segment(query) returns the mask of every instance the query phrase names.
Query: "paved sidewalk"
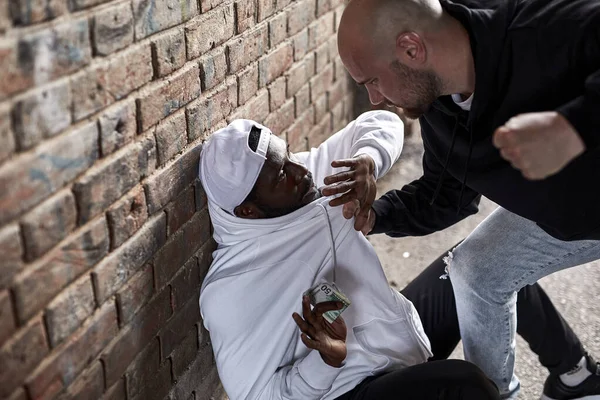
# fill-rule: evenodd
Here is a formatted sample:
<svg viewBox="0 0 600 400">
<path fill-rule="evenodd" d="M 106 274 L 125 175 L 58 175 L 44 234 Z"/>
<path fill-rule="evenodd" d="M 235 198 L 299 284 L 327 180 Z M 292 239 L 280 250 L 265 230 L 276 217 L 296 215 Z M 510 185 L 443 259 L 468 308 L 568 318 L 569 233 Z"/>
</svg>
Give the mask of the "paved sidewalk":
<svg viewBox="0 0 600 400">
<path fill-rule="evenodd" d="M 444 231 L 420 238 L 392 238 L 382 235 L 371 236 L 370 241 L 374 245 L 381 260 L 391 285 L 401 289 L 432 261 L 464 237 L 495 208 L 495 204 L 485 198 L 481 204 L 479 213 Z M 600 261 L 557 273 L 544 279 L 540 282 L 557 307 L 579 336 L 588 351 L 600 358 L 600 274 Z M 380 183 L 378 196 L 393 188 L 398 188 L 420 176 L 422 172 L 421 162 L 422 146 L 419 135 L 415 134 L 405 140 L 405 146 L 401 159 Z M 541 367 L 535 356 L 529 349 L 524 341 L 519 336 L 517 348 L 517 372 L 522 382 L 523 389 L 520 398 L 526 400 L 538 399 L 548 372 Z M 454 358 L 462 358 L 462 348 L 454 352 Z"/>
</svg>

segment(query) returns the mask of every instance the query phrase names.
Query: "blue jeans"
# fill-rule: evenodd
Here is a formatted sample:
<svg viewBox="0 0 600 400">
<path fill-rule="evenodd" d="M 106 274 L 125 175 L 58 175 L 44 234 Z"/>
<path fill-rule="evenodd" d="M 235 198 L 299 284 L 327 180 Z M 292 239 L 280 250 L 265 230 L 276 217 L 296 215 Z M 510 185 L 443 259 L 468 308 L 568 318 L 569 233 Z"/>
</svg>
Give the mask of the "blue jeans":
<svg viewBox="0 0 600 400">
<path fill-rule="evenodd" d="M 516 399 L 520 384 L 514 373 L 517 293 L 524 286 L 533 284 L 543 277 L 558 271 L 600 259 L 600 240 L 586 240 L 566 242 L 553 238 L 534 223 L 499 207 L 488 217 L 455 249 L 447 257 L 448 270 L 453 286 L 465 359 L 477 365 L 497 384 L 503 399 Z"/>
</svg>

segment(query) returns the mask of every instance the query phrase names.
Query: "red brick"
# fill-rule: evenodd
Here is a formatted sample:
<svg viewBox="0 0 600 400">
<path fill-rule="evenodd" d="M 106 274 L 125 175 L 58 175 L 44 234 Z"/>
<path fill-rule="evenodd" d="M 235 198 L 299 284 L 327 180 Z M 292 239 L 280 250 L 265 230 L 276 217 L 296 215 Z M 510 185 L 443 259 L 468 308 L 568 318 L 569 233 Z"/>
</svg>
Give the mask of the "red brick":
<svg viewBox="0 0 600 400">
<path fill-rule="evenodd" d="M 231 120 L 250 117 L 254 120 L 260 123 L 262 121 L 268 116 L 269 112 L 269 97 L 267 89 L 262 89 L 257 93 L 255 97 L 246 103 L 243 107 L 240 107 L 227 119 Z"/>
<path fill-rule="evenodd" d="M 255 95 L 258 90 L 258 63 L 255 63 L 250 66 L 238 74 L 238 102 L 240 106 L 244 104 L 251 98 Z"/>
<path fill-rule="evenodd" d="M 294 61 L 299 61 L 303 59 L 306 55 L 309 49 L 308 50 L 309 45 L 308 40 L 308 29 L 306 28 L 291 38 L 294 48 Z"/>
<path fill-rule="evenodd" d="M 17 2 L 17 1 L 6 3 L 10 5 L 10 10 L 12 15 L 12 19 L 15 26 L 29 25 L 53 19 L 68 12 L 67 1 L 65 0 L 33 0 L 35 1 L 23 2 Z"/>
<path fill-rule="evenodd" d="M 102 400 L 126 400 L 126 395 L 125 380 L 124 378 L 119 380 L 113 385 L 109 388 L 101 399 Z"/>
<path fill-rule="evenodd" d="M 77 211 L 75 203 L 75 198 L 70 190 L 65 189 L 40 205 L 24 217 L 21 223 L 25 247 L 25 258 L 29 261 L 36 259 L 45 253 L 67 236 L 75 229 L 76 225 Z"/>
<path fill-rule="evenodd" d="M 284 71 L 290 67 L 293 61 L 293 47 L 291 43 L 286 43 L 271 52 L 266 57 L 259 59 L 259 87 L 262 87 L 268 84 L 278 77 L 282 75 Z"/>
<path fill-rule="evenodd" d="M 152 57 L 149 43 L 137 46 L 134 46 L 127 49 L 110 58 L 106 73 L 108 78 L 106 90 L 114 100 L 122 99 L 151 80 L 153 76 Z"/>
<path fill-rule="evenodd" d="M 133 141 L 137 131 L 135 102 L 127 102 L 118 104 L 108 110 L 99 118 L 100 138 L 100 143 L 101 155 L 105 157 L 127 144 Z"/>
<path fill-rule="evenodd" d="M 240 34 L 252 27 L 255 26 L 257 18 L 257 7 L 256 0 L 238 0 L 234 2 L 235 6 L 237 26 L 237 33 Z"/>
<path fill-rule="evenodd" d="M 108 224 L 110 232 L 111 244 L 111 250 L 117 248 L 136 232 L 140 229 L 146 221 L 148 217 L 145 195 L 142 187 L 137 187 L 107 211 Z"/>
<path fill-rule="evenodd" d="M 135 33 L 136 41 L 189 20 L 198 14 L 197 4 L 197 0 L 184 0 L 174 3 L 168 0 L 133 0 L 132 7 L 133 5 L 135 24 Z"/>
<path fill-rule="evenodd" d="M 15 137 L 13 130 L 12 132 L 10 109 L 9 104 L 5 104 L 0 107 L 0 143 L 2 143 L 2 146 L 0 146 L 0 163 L 1 163 L 10 157 L 14 152 L 16 148 Z"/>
<path fill-rule="evenodd" d="M 187 136 L 186 125 L 185 110 L 181 109 L 173 115 L 161 121 L 157 127 L 155 132 L 157 148 L 158 164 L 159 167 L 163 165 L 177 154 L 183 150 L 187 143 Z"/>
<path fill-rule="evenodd" d="M 162 213 L 150 219 L 134 236 L 115 251 L 113 252 L 94 268 L 93 273 L 94 284 L 96 292 L 96 298 L 99 304 L 104 303 L 108 298 L 118 291 L 129 278 L 139 270 L 156 251 L 164 245 L 166 236 L 166 223 L 164 214 Z"/>
<path fill-rule="evenodd" d="M 32 78 L 36 85 L 52 81 L 57 78 L 74 72 L 90 62 L 91 58 L 91 48 L 89 38 L 89 29 L 87 17 L 77 20 L 71 20 L 52 27 L 27 34 L 21 38 L 19 43 L 18 64 L 23 71 L 27 71 L 28 77 Z"/>
<path fill-rule="evenodd" d="M 209 12 L 201 18 L 197 18 L 190 22 L 185 28 L 187 52 L 188 59 L 195 59 L 211 49 L 215 48 L 234 36 L 235 30 L 234 7 L 232 3 Z"/>
<path fill-rule="evenodd" d="M 308 143 L 309 147 L 317 147 L 324 141 L 332 134 L 331 125 L 331 116 L 327 113 L 311 130 L 308 135 Z"/>
<path fill-rule="evenodd" d="M 345 116 L 345 102 L 341 101 L 331 109 L 332 119 L 332 132 L 336 132 L 343 128 L 347 123 Z"/>
<path fill-rule="evenodd" d="M 197 180 L 194 186 L 195 186 L 195 197 L 196 211 L 199 211 L 203 209 L 207 204 L 207 199 L 206 194 L 202 186 L 202 184 L 198 181 Z"/>
<path fill-rule="evenodd" d="M 16 309 L 18 318 L 21 323 L 26 321 L 43 307 L 66 286 L 95 264 L 107 254 L 109 246 L 108 233 L 105 221 L 102 217 L 71 238 L 68 242 L 53 250 L 46 256 L 35 263 L 16 278 L 13 287 Z"/>
<path fill-rule="evenodd" d="M 224 84 L 215 89 L 208 97 L 199 99 L 198 101 L 194 102 L 187 107 L 188 135 L 188 141 L 191 142 L 201 137 L 205 138 L 217 128 L 216 124 L 226 118 L 237 105 L 237 85 L 235 77 L 229 77 Z"/>
<path fill-rule="evenodd" d="M 12 24 L 12 22 L 9 15 L 9 3 L 7 2 L 3 2 L 5 3 L 0 4 L 0 32 L 3 32 L 10 28 Z"/>
<path fill-rule="evenodd" d="M 328 41 L 329 53 L 329 57 L 332 62 L 337 58 L 339 58 L 338 48 L 337 43 L 337 35 L 332 35 Z"/>
<path fill-rule="evenodd" d="M 199 278 L 201 282 L 202 282 L 207 273 L 209 268 L 212 261 L 212 254 L 214 250 L 216 250 L 217 245 L 215 241 L 211 237 L 200 249 L 196 254 L 198 261 L 199 271 L 198 269 L 199 274 Z"/>
<path fill-rule="evenodd" d="M 320 17 L 331 10 L 332 6 L 331 4 L 331 0 L 316 0 L 317 3 L 316 6 L 317 17 Z"/>
<path fill-rule="evenodd" d="M 141 129 L 144 131 L 148 128 L 153 125 L 199 96 L 201 91 L 198 64 L 194 64 L 183 68 L 175 73 L 167 80 L 162 81 L 148 89 L 143 97 L 138 100 L 138 119 L 141 123 Z"/>
<path fill-rule="evenodd" d="M 0 207 L 3 211 L 0 215 L 0 226 L 23 213 L 58 190 L 92 165 L 98 156 L 98 131 L 95 123 L 89 123 L 64 135 L 47 142 L 32 153 L 24 154 L 11 160 L 0 167 L 0 185 L 3 189 L 0 193 Z"/>
<path fill-rule="evenodd" d="M 128 398 L 132 398 L 138 393 L 154 378 L 159 369 L 161 357 L 160 356 L 160 344 L 157 337 L 150 342 L 146 348 L 137 355 L 131 364 L 130 364 L 125 373 L 127 384 L 127 394 Z"/>
<path fill-rule="evenodd" d="M 191 365 L 188 370 L 183 373 L 178 379 L 177 383 L 173 388 L 171 394 L 173 399 L 187 399 L 192 391 L 196 391 L 196 394 L 203 394 L 199 390 L 202 386 L 201 384 L 208 379 L 207 374 L 214 369 L 213 355 L 211 346 L 204 346 L 200 351 L 198 356 Z M 204 379 L 198 379 L 199 376 L 204 376 Z"/>
<path fill-rule="evenodd" d="M 309 78 L 307 73 L 307 69 L 306 62 L 303 60 L 299 62 L 294 64 L 286 73 L 286 77 L 287 83 L 286 88 L 286 97 L 289 98 L 293 96 L 307 83 Z"/>
<path fill-rule="evenodd" d="M 172 361 L 174 378 L 178 380 L 195 358 L 198 352 L 198 339 L 197 328 L 195 325 L 187 334 L 183 340 L 170 355 Z"/>
<path fill-rule="evenodd" d="M 170 360 L 167 360 L 160 368 L 154 377 L 150 379 L 137 396 L 130 399 L 134 400 L 161 400 L 167 396 L 172 385 L 171 366 Z"/>
<path fill-rule="evenodd" d="M 315 121 L 320 121 L 327 114 L 328 110 L 327 94 L 325 93 L 320 97 L 313 102 L 314 111 L 315 115 Z"/>
<path fill-rule="evenodd" d="M 270 46 L 272 48 L 276 46 L 280 43 L 287 38 L 287 13 L 284 11 L 279 13 L 270 20 L 269 24 Z"/>
<path fill-rule="evenodd" d="M 240 70 L 267 52 L 269 39 L 268 32 L 268 26 L 266 23 L 260 25 L 253 29 L 236 38 L 233 42 L 228 45 L 229 53 L 229 73 L 232 74 Z"/>
<path fill-rule="evenodd" d="M 195 187 L 193 185 L 187 189 L 173 202 L 166 208 L 167 220 L 167 233 L 169 236 L 174 233 L 185 223 L 190 220 L 196 211 L 195 196 Z"/>
<path fill-rule="evenodd" d="M 73 10 L 79 10 L 110 1 L 111 0 L 69 0 L 71 1 L 70 6 Z"/>
<path fill-rule="evenodd" d="M 265 119 L 265 124 L 274 134 L 279 135 L 283 133 L 294 121 L 294 100 L 290 98 L 287 102 L 274 112 L 270 114 L 268 118 Z"/>
<path fill-rule="evenodd" d="M 295 101 L 295 115 L 298 116 L 310 108 L 311 100 L 310 86 L 307 84 L 298 91 L 294 97 Z"/>
<path fill-rule="evenodd" d="M 311 97 L 313 101 L 318 98 L 327 91 L 333 81 L 333 65 L 329 65 L 317 75 L 310 79 Z"/>
<path fill-rule="evenodd" d="M 330 51 L 329 43 L 324 43 L 316 49 L 316 69 L 317 71 L 321 71 L 326 67 L 329 62 L 329 49 Z"/>
<path fill-rule="evenodd" d="M 314 112 L 313 108 L 309 108 L 298 117 L 294 123 L 288 130 L 287 140 L 292 152 L 304 151 L 308 150 L 306 147 L 306 139 L 314 123 Z"/>
<path fill-rule="evenodd" d="M 314 44 L 312 45 L 318 46 L 325 42 L 333 35 L 334 31 L 334 13 L 328 13 L 319 18 L 318 20 L 313 23 L 309 25 L 309 44 Z"/>
<path fill-rule="evenodd" d="M 288 33 L 290 36 L 295 34 L 299 32 L 306 27 L 315 19 L 315 0 L 300 0 L 295 2 L 295 5 L 290 8 L 288 12 Z"/>
<path fill-rule="evenodd" d="M 96 14 L 93 19 L 93 42 L 95 54 L 100 55 L 107 55 L 116 51 L 124 48 L 133 43 L 133 17 L 131 4 L 128 2 L 115 5 Z"/>
<path fill-rule="evenodd" d="M 11 394 L 14 390 L 22 384 L 30 371 L 43 359 L 48 352 L 48 348 L 46 342 L 43 324 L 39 317 L 22 328 L 7 342 L 0 349 L 0 364 L 2 367 L 0 370 L 0 398 L 4 398 Z"/>
<path fill-rule="evenodd" d="M 171 319 L 159 334 L 161 339 L 160 341 L 162 358 L 164 359 L 170 355 L 185 338 L 190 329 L 195 328 L 195 324 L 200 320 L 200 315 L 199 302 L 197 296 L 193 296 Z"/>
<path fill-rule="evenodd" d="M 0 293 L 0 346 L 9 338 L 16 329 L 15 318 L 9 291 L 7 290 L 2 290 Z M 196 264 L 197 267 L 197 261 Z"/>
<path fill-rule="evenodd" d="M 16 103 L 13 111 L 14 127 L 18 149 L 24 150 L 32 147 L 37 144 L 42 140 L 56 135 L 68 127 L 71 123 L 71 95 L 68 81 L 64 80 L 58 83 L 53 84 L 32 92 Z"/>
<path fill-rule="evenodd" d="M 91 68 L 78 74 L 71 78 L 73 119 L 77 121 L 89 116 L 104 108 L 112 102 L 111 96 L 107 90 L 108 79 L 106 65 L 99 65 Z"/>
<path fill-rule="evenodd" d="M 119 292 L 116 297 L 117 301 L 117 307 L 119 315 L 119 321 L 121 327 L 129 323 L 140 309 L 148 302 L 154 293 L 153 272 L 152 266 L 149 264 L 142 268 L 139 272 L 135 274 Z"/>
<path fill-rule="evenodd" d="M 14 391 L 10 397 L 9 396 L 8 400 L 29 400 L 29 398 L 24 388 L 21 387 Z"/>
<path fill-rule="evenodd" d="M 2 254 L 2 272 L 0 275 L 0 290 L 10 286 L 13 277 L 22 270 L 23 264 L 22 260 L 23 252 L 22 242 L 19 225 L 15 224 L 13 225 L 5 226 L 0 231 L 0 254 Z"/>
<path fill-rule="evenodd" d="M 258 0 L 257 9 L 258 7 L 258 22 L 260 22 L 270 17 L 275 11 L 275 0 Z"/>
<path fill-rule="evenodd" d="M 345 95 L 350 92 L 349 83 L 346 79 L 341 79 L 334 83 L 328 90 L 328 96 L 329 108 L 332 109 L 338 104 L 341 103 Z"/>
<path fill-rule="evenodd" d="M 201 58 L 199 63 L 202 82 L 202 90 L 208 90 L 216 86 L 224 80 L 227 72 L 227 63 L 225 51 L 225 47 L 219 47 L 207 55 Z"/>
<path fill-rule="evenodd" d="M 221 4 L 225 0 L 200 0 L 201 13 L 205 13 Z"/>
<path fill-rule="evenodd" d="M 166 244 L 156 255 L 154 262 L 156 287 L 160 290 L 183 265 L 192 257 L 199 247 L 205 243 L 210 237 L 210 223 L 207 210 L 197 214 L 177 232 L 172 236 Z M 194 238 L 193 243 L 189 238 Z"/>
<path fill-rule="evenodd" d="M 104 381 L 103 368 L 100 361 L 96 361 L 88 368 L 68 387 L 66 391 L 57 398 L 57 400 L 99 399 L 101 397 L 104 390 Z"/>
<path fill-rule="evenodd" d="M 79 211 L 79 224 L 84 224 L 102 212 L 138 183 L 147 170 L 152 161 L 147 159 L 147 154 L 144 150 L 144 142 L 137 142 L 127 146 L 113 154 L 100 163 L 88 170 L 86 174 L 73 185 L 73 191 L 76 197 Z"/>
<path fill-rule="evenodd" d="M 54 348 L 78 328 L 92 313 L 95 307 L 95 302 L 93 289 L 91 279 L 89 275 L 84 275 L 61 293 L 50 303 L 46 309 L 45 318 L 50 346 Z"/>
<path fill-rule="evenodd" d="M 182 28 L 177 28 L 162 34 L 152 42 L 152 52 L 155 68 L 156 76 L 163 77 L 180 68 L 186 63 L 186 49 L 184 32 Z"/>
<path fill-rule="evenodd" d="M 216 368 L 213 367 L 210 373 L 205 376 L 196 392 L 197 396 L 195 400 L 215 400 L 213 394 L 219 389 L 220 383 L 219 377 Z"/>
<path fill-rule="evenodd" d="M 197 295 L 199 294 L 200 280 L 198 268 L 198 261 L 196 257 L 194 257 L 187 262 L 185 266 L 178 271 L 176 276 L 172 279 L 171 286 L 172 303 L 174 310 L 178 310 L 182 308 L 189 298 L 193 297 L 197 299 Z M 206 247 L 205 243 L 202 248 Z"/>
<path fill-rule="evenodd" d="M 137 355 L 146 345 L 152 341 L 160 328 L 164 325 L 171 315 L 172 311 L 170 303 L 170 293 L 168 287 L 156 295 L 147 306 L 140 310 L 134 318 L 107 347 L 101 357 L 104 362 L 106 386 L 110 387 L 120 378 Z"/>
<path fill-rule="evenodd" d="M 114 303 L 110 302 L 96 311 L 90 321 L 80 329 L 62 346 L 55 351 L 51 357 L 45 359 L 32 375 L 28 378 L 26 383 L 28 391 L 33 398 L 47 397 L 52 398 L 53 394 L 69 386 L 83 369 L 92 361 L 118 332 L 116 311 Z"/>
<path fill-rule="evenodd" d="M 273 82 L 268 88 L 269 92 L 270 104 L 270 109 L 272 112 L 277 110 L 286 100 L 286 77 L 280 77 Z"/>
<path fill-rule="evenodd" d="M 26 64 L 19 64 L 19 57 L 18 44 L 16 38 L 6 38 L 3 36 L 0 40 L 0 69 L 3 73 L 3 77 L 0 80 L 0 101 L 13 94 L 21 91 L 34 85 L 33 77 L 30 69 L 33 67 Z M 8 6 L 7 2 L 1 2 L 0 7 Z M 24 69 L 21 65 L 25 65 Z"/>
</svg>

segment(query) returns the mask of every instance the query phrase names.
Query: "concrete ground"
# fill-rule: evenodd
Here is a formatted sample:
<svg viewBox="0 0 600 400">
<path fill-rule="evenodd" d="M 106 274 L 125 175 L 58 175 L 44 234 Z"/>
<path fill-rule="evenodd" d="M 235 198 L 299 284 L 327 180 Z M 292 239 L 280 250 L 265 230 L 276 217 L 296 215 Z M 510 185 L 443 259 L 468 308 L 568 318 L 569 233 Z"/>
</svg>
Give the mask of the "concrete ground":
<svg viewBox="0 0 600 400">
<path fill-rule="evenodd" d="M 403 287 L 415 277 L 431 262 L 474 229 L 496 206 L 491 201 L 483 199 L 479 213 L 444 231 L 420 238 L 391 238 L 384 235 L 374 235 L 369 239 L 376 249 L 381 260 L 391 285 L 399 288 Z M 564 317 L 571 325 L 589 351 L 600 359 L 600 303 L 597 299 L 600 295 L 600 261 L 557 273 L 544 279 L 540 282 Z M 407 138 L 401 159 L 379 184 L 379 196 L 392 188 L 399 188 L 421 175 L 422 144 L 418 133 Z M 523 340 L 519 336 L 517 346 L 517 373 L 521 380 L 522 388 L 520 399 L 530 400 L 539 399 L 547 373 Z M 459 345 L 452 358 L 462 358 L 462 350 Z"/>
</svg>

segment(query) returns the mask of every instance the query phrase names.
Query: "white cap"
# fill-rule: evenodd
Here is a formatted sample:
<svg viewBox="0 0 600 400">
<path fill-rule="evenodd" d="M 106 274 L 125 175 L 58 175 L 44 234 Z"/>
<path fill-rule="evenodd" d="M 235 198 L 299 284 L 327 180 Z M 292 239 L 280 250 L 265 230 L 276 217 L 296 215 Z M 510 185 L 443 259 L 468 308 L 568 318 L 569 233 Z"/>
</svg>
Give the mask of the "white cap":
<svg viewBox="0 0 600 400">
<path fill-rule="evenodd" d="M 200 157 L 200 179 L 209 200 L 219 207 L 232 214 L 234 209 L 244 201 L 254 186 L 264 163 L 270 139 L 271 130 L 252 120 L 239 119 L 233 121 L 226 127 L 219 130 L 211 135 L 208 140 L 204 142 Z M 253 127 L 260 129 L 260 137 L 256 151 L 252 150 L 247 143 L 250 132 Z"/>
</svg>

